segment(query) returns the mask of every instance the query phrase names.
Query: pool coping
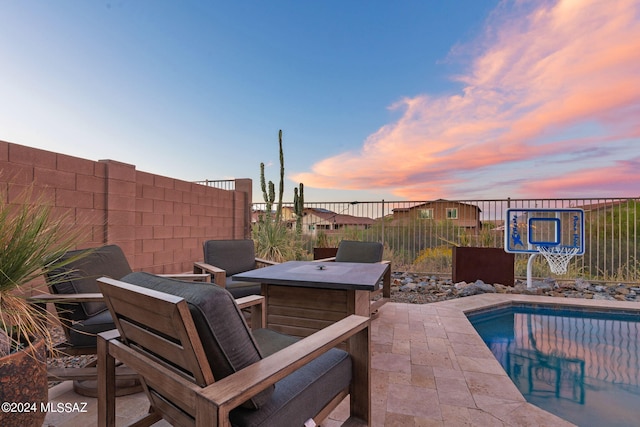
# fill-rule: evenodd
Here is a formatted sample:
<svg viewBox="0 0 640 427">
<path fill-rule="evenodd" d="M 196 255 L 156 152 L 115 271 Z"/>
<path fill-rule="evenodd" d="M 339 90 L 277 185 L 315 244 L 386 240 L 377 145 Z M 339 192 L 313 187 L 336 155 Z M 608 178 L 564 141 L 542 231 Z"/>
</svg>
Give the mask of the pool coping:
<svg viewBox="0 0 640 427">
<path fill-rule="evenodd" d="M 521 304 L 532 305 L 539 305 L 550 308 L 558 307 L 605 312 L 610 311 L 640 314 L 640 305 L 636 302 L 609 300 L 600 300 L 517 294 L 483 294 L 433 303 L 428 305 L 436 309 L 438 315 L 456 318 L 456 333 L 461 333 L 473 335 L 481 340 L 480 336 L 468 319 L 466 314 L 491 309 L 498 309 Z M 528 402 L 514 385 L 515 390 L 510 390 L 518 394 L 513 401 L 525 400 L 525 404 L 535 414 L 536 422 L 546 423 L 545 421 L 555 426 L 560 419 L 562 425 L 571 426 L 575 425 Z M 497 418 L 510 425 L 509 419 L 502 409 L 486 407 L 482 410 L 490 413 Z M 507 373 L 502 369 L 505 377 L 509 378 Z"/>
</svg>

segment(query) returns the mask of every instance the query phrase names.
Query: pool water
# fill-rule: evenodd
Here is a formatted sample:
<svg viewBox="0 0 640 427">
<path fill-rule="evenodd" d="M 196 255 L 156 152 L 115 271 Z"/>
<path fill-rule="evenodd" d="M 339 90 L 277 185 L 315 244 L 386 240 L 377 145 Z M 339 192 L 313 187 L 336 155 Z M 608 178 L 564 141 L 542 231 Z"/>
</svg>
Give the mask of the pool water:
<svg viewBox="0 0 640 427">
<path fill-rule="evenodd" d="M 467 317 L 528 402 L 580 426 L 640 426 L 640 315 L 636 313 L 610 312 L 594 312 L 586 310 L 558 309 L 536 306 L 518 305 L 471 314 Z"/>
</svg>

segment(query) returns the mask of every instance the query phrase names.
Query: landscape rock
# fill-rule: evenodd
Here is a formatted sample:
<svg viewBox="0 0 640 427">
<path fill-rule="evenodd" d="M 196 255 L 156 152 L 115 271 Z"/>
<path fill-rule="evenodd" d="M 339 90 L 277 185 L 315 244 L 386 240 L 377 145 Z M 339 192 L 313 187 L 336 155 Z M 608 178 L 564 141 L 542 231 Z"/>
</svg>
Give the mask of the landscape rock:
<svg viewBox="0 0 640 427">
<path fill-rule="evenodd" d="M 584 291 L 585 290 L 589 289 L 591 286 L 591 284 L 587 281 L 581 278 L 577 278 L 579 279 L 576 279 L 575 284 L 576 289 Z"/>
<path fill-rule="evenodd" d="M 481 280 L 477 280 L 474 285 L 483 293 L 495 293 L 497 292 L 494 286 L 485 283 Z"/>
<path fill-rule="evenodd" d="M 636 284 L 625 284 L 621 283 L 613 284 L 592 283 L 586 279 L 564 280 L 559 281 L 553 278 L 546 278 L 542 280 L 534 280 L 531 288 L 527 288 L 526 281 L 516 280 L 515 286 L 506 286 L 502 284 L 489 284 L 480 280 L 470 283 L 464 281 L 453 283 L 450 277 L 441 277 L 426 274 L 394 272 L 392 276 L 392 301 L 422 304 L 486 293 L 513 293 L 559 297 L 581 298 L 599 300 L 640 301 L 640 287 Z"/>
<path fill-rule="evenodd" d="M 624 295 L 628 295 L 630 292 L 630 290 L 623 286 L 619 285 L 615 288 L 615 292 L 618 294 Z"/>
</svg>

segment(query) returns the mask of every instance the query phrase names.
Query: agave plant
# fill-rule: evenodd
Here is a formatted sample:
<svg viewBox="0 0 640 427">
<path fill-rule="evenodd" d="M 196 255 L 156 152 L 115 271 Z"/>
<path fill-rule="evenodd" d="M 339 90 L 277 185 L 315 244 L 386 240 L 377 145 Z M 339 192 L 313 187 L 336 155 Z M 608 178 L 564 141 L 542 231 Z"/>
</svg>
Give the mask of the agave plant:
<svg viewBox="0 0 640 427">
<path fill-rule="evenodd" d="M 44 339 L 47 344 L 51 344 L 51 337 L 48 326 L 46 314 L 28 302 L 25 296 L 25 286 L 39 279 L 49 271 L 61 267 L 61 256 L 69 250 L 74 248 L 82 232 L 64 215 L 54 217 L 51 207 L 43 197 L 34 197 L 33 187 L 28 187 L 20 196 L 15 203 L 8 203 L 5 197 L 0 197 L 0 357 L 30 345 L 36 339 Z"/>
</svg>

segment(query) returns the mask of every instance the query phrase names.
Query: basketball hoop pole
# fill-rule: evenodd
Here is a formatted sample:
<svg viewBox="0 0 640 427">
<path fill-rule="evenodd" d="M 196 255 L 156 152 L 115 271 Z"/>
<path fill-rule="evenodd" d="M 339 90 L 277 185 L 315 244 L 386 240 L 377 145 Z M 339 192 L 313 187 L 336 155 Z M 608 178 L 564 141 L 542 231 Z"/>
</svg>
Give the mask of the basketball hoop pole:
<svg viewBox="0 0 640 427">
<path fill-rule="evenodd" d="M 533 287 L 532 282 L 532 266 L 535 255 L 542 254 L 548 262 L 551 272 L 555 274 L 566 274 L 568 265 L 571 259 L 578 253 L 579 249 L 577 248 L 538 246 L 538 253 L 535 253 L 530 256 L 527 265 L 527 288 Z"/>
<path fill-rule="evenodd" d="M 532 273 L 533 265 L 533 261 L 535 257 L 539 253 L 535 253 L 531 254 L 528 260 L 527 267 L 527 289 L 529 289 L 533 288 Z"/>
</svg>

